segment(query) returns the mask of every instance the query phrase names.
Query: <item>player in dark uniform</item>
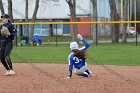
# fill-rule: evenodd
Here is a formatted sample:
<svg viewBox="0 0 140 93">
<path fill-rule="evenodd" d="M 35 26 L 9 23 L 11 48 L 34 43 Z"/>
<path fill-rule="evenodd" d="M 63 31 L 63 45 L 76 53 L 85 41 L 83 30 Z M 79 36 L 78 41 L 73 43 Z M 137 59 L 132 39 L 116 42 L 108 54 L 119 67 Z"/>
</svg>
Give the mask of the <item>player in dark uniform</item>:
<svg viewBox="0 0 140 93">
<path fill-rule="evenodd" d="M 10 54 L 13 48 L 13 41 L 11 40 L 14 40 L 14 36 L 16 32 L 15 31 L 14 27 L 9 20 L 10 16 L 9 18 L 9 15 L 5 14 L 2 16 L 1 16 L 3 24 L 0 28 L 1 32 L 0 35 L 0 39 L 1 43 L 0 41 L 1 45 L 0 43 L 1 47 L 1 53 L 0 58 L 1 56 L 1 61 L 3 65 L 6 69 L 6 71 L 5 75 L 10 75 L 15 74 L 15 73 L 13 69 L 12 62 L 10 56 Z M 7 31 L 7 34 L 4 34 L 4 31 Z"/>
</svg>

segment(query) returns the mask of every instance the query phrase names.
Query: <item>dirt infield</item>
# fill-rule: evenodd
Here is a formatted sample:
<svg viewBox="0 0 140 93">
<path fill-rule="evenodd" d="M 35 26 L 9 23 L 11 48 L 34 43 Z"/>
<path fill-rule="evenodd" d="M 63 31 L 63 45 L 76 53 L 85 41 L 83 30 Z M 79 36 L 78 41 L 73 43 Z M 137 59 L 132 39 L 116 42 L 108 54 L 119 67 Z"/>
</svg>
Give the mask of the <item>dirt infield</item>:
<svg viewBox="0 0 140 93">
<path fill-rule="evenodd" d="M 70 80 L 66 80 L 64 79 L 67 75 L 67 64 L 47 64 L 41 63 L 43 64 L 35 63 L 14 63 L 14 67 L 16 74 L 13 76 L 4 76 L 4 68 L 1 63 L 0 66 L 0 93 L 140 93 L 140 66 L 127 66 L 97 65 L 89 65 L 89 69 L 95 73 L 96 73 L 96 76 L 90 76 L 89 78 L 85 78 L 80 76 L 77 76 L 73 74 L 72 78 Z"/>
</svg>

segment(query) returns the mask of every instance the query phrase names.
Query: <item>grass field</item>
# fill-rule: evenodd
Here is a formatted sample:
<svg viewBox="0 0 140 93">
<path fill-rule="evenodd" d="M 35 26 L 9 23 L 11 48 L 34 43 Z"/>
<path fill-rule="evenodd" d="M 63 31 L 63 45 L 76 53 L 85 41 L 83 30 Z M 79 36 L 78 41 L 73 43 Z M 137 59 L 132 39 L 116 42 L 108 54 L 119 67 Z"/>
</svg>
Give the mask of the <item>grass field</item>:
<svg viewBox="0 0 140 93">
<path fill-rule="evenodd" d="M 56 42 L 56 36 L 41 36 L 42 41 L 45 42 Z M 57 41 L 60 42 L 65 42 L 72 41 L 72 37 L 70 36 L 57 36 Z M 111 40 L 112 37 L 110 36 L 98 36 L 98 40 Z M 93 37 L 92 36 L 83 37 L 87 40 L 93 40 Z M 136 37 L 131 35 L 126 38 L 134 38 Z M 18 43 L 19 42 L 21 41 L 19 36 L 17 39 Z M 121 36 L 120 39 L 122 38 Z"/>
<path fill-rule="evenodd" d="M 128 45 L 122 44 L 118 44 L 120 45 L 101 45 L 97 47 L 95 47 L 89 48 L 88 52 L 90 57 L 89 58 L 89 63 L 101 64 L 105 64 L 120 65 L 140 65 L 140 61 L 139 63 L 140 57 L 140 46 L 136 46 L 129 44 L 130 45 L 126 44 Z"/>
<path fill-rule="evenodd" d="M 121 65 L 140 65 L 140 46 L 136 46 L 133 44 L 101 44 L 97 46 L 95 46 L 91 45 L 87 51 L 88 55 L 88 59 L 87 60 L 88 64 L 104 64 Z M 68 56 L 71 52 L 69 49 L 69 45 L 59 45 L 58 47 L 51 45 L 46 46 L 32 47 L 34 46 L 26 47 L 14 47 L 13 51 L 12 52 L 11 59 L 12 57 L 13 62 L 22 62 L 26 63 L 31 62 L 50 63 L 67 63 Z"/>
</svg>

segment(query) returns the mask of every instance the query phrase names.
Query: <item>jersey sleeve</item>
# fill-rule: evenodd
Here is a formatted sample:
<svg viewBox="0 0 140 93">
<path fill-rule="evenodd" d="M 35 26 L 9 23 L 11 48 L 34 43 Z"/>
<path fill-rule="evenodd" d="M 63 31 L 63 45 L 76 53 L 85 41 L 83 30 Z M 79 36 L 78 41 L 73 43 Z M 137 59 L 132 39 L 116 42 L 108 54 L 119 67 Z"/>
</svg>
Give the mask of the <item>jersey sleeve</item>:
<svg viewBox="0 0 140 93">
<path fill-rule="evenodd" d="M 72 71 L 73 67 L 73 59 L 71 55 L 71 53 L 68 58 L 69 66 L 69 71 Z"/>
<path fill-rule="evenodd" d="M 78 50 L 84 51 L 90 46 L 88 42 L 83 38 L 82 41 L 84 44 L 84 46 Z"/>
<path fill-rule="evenodd" d="M 2 27 L 1 25 L 0 28 L 0 32 L 2 28 Z M 0 33 L 0 39 L 1 37 L 1 31 Z"/>
</svg>

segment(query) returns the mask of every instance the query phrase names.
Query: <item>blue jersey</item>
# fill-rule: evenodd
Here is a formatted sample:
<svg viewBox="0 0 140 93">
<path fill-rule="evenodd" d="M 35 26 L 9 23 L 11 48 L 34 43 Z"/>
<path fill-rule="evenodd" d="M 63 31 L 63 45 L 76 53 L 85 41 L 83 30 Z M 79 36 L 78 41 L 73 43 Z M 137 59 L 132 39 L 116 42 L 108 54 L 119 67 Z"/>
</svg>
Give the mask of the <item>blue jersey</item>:
<svg viewBox="0 0 140 93">
<path fill-rule="evenodd" d="M 85 66 L 85 60 L 77 58 L 74 54 L 75 53 L 71 53 L 68 57 L 69 67 L 69 71 L 72 71 L 73 67 L 73 66 L 77 69 L 79 69 L 83 66 Z M 84 51 L 89 47 L 89 43 L 84 39 L 82 39 L 82 41 L 84 44 L 85 45 L 81 48 L 77 50 Z"/>
<path fill-rule="evenodd" d="M 33 41 L 39 42 L 39 40 L 41 40 L 40 36 L 37 35 L 33 37 Z"/>
</svg>

